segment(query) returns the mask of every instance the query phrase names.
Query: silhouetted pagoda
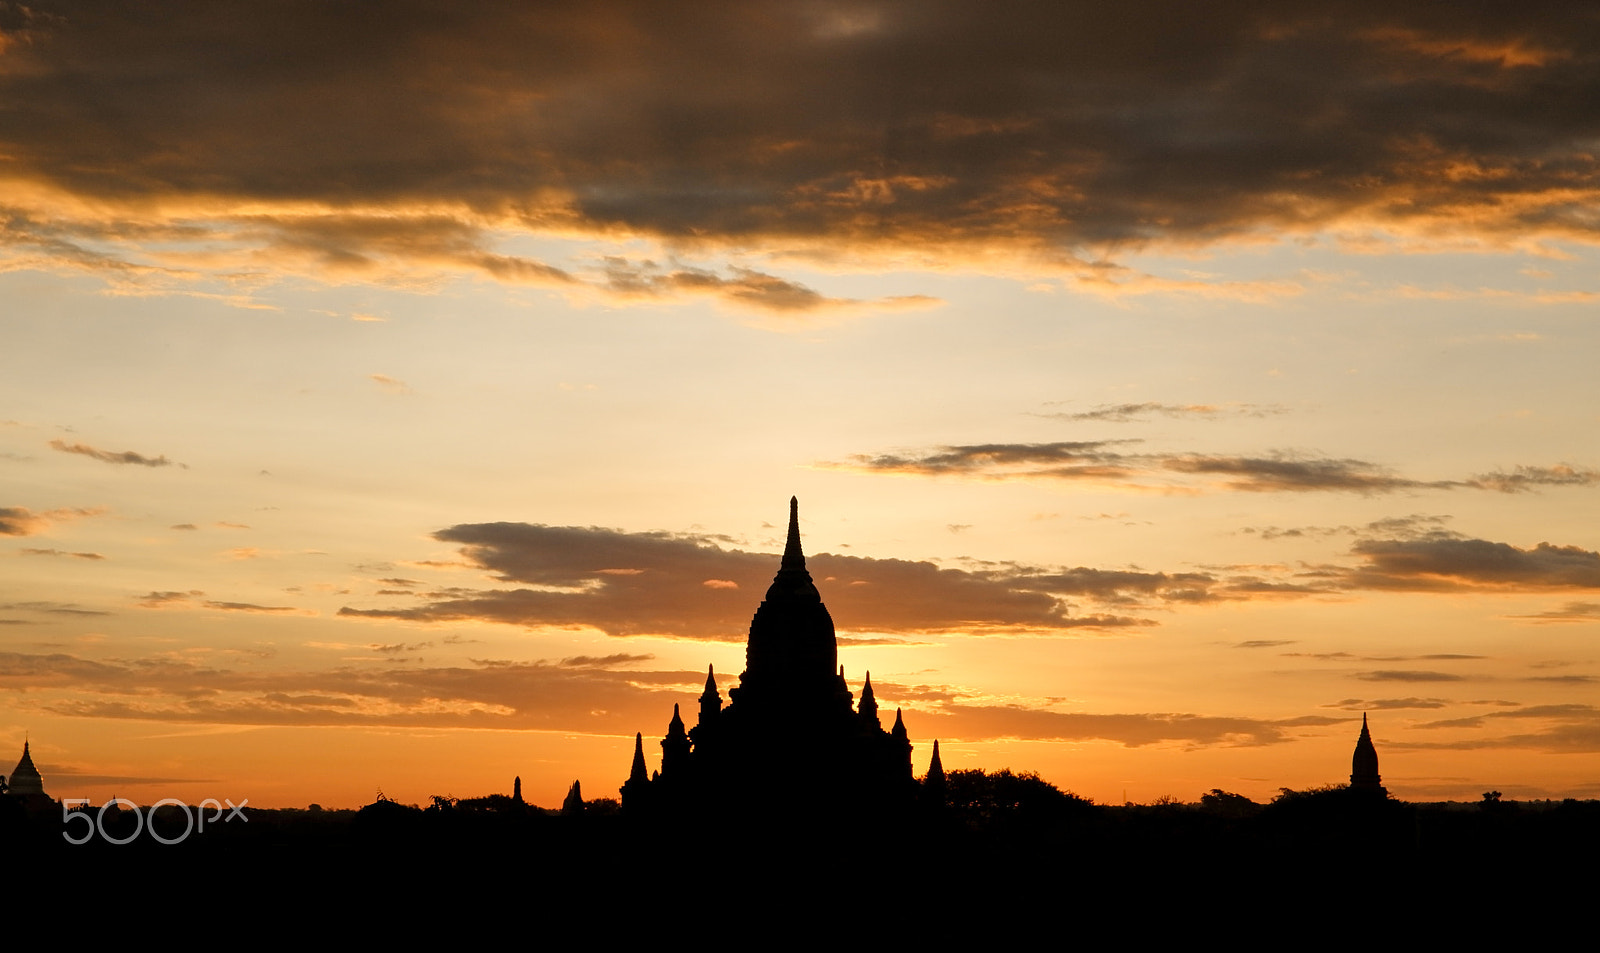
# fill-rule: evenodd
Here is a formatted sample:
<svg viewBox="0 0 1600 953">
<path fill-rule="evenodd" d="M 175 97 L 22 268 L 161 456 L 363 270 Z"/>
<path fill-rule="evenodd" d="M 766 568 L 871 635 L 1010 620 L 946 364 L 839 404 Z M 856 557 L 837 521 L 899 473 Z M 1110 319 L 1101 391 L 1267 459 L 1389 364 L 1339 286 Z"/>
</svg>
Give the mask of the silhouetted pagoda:
<svg viewBox="0 0 1600 953">
<path fill-rule="evenodd" d="M 26 798 L 34 796 L 45 796 L 42 777 L 32 762 L 29 743 L 25 740 L 24 751 L 7 784 L 8 793 L 19 798 Z"/>
<path fill-rule="evenodd" d="M 1350 789 L 1387 795 L 1386 789 L 1382 786 L 1378 765 L 1378 757 L 1368 728 L 1366 714 L 1363 712 L 1363 725 L 1353 754 L 1350 781 Z"/>
<path fill-rule="evenodd" d="M 838 662 L 834 624 L 806 567 L 799 536 L 797 499 L 792 498 L 786 545 L 780 567 L 750 625 L 745 669 L 725 704 L 709 669 L 695 727 L 687 729 L 677 705 L 663 740 L 661 770 L 648 778 L 641 735 L 637 735 L 631 774 L 621 789 L 624 810 L 632 814 L 665 811 L 749 809 L 830 813 L 899 808 L 911 805 L 916 791 L 910 757 L 912 748 L 899 710 L 889 731 L 882 727 L 868 673 L 857 707 Z"/>
</svg>

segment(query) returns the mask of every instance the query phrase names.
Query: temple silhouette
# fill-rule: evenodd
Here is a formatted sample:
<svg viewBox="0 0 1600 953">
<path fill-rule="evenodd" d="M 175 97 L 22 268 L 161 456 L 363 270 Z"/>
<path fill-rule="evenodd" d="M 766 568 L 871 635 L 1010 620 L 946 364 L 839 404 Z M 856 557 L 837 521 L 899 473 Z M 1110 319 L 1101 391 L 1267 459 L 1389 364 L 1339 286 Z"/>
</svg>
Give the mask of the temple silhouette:
<svg viewBox="0 0 1600 953">
<path fill-rule="evenodd" d="M 1352 758 L 1352 772 L 1350 778 L 1350 789 L 1386 796 L 1387 792 L 1381 783 L 1378 767 L 1378 757 L 1368 728 L 1366 713 L 1363 713 L 1362 728 Z"/>
<path fill-rule="evenodd" d="M 661 770 L 648 776 L 641 733 L 637 735 L 631 771 L 621 790 L 624 813 L 635 814 L 693 811 L 764 811 L 828 813 L 893 810 L 912 806 L 918 789 L 910 767 L 912 746 L 900 711 L 896 710 L 892 727 L 884 729 L 868 672 L 856 704 L 838 660 L 834 623 L 805 564 L 799 533 L 797 499 L 791 498 L 787 540 L 778 572 L 750 623 L 745 668 L 725 705 L 713 671 L 709 669 L 694 728 L 687 728 L 677 704 L 662 741 Z"/>
</svg>

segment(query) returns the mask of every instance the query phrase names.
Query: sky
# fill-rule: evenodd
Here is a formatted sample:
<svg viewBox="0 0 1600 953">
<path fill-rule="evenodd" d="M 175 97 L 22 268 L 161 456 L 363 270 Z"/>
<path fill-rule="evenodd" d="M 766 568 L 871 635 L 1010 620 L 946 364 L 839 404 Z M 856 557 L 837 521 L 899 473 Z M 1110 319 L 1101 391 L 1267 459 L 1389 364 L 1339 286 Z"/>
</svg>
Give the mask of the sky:
<svg viewBox="0 0 1600 953">
<path fill-rule="evenodd" d="M 777 564 L 790 495 L 854 692 L 869 670 L 880 706 L 903 709 L 920 775 L 938 737 L 945 768 L 1025 769 L 1102 804 L 1231 791 L 1254 797 L 1344 781 L 1365 711 L 1391 793 L 1411 800 L 1600 796 L 1600 375 L 1600 104 L 1600 15 L 1578 4 L 840 2 L 104 3 L 0 4 L 0 752 L 28 743 L 52 796 L 342 806 L 510 791 L 553 807 L 576 778 L 587 797 L 614 796 L 642 731 L 651 768 L 674 703 L 690 703 L 712 665 L 725 692 L 741 670 L 748 623 Z"/>
</svg>

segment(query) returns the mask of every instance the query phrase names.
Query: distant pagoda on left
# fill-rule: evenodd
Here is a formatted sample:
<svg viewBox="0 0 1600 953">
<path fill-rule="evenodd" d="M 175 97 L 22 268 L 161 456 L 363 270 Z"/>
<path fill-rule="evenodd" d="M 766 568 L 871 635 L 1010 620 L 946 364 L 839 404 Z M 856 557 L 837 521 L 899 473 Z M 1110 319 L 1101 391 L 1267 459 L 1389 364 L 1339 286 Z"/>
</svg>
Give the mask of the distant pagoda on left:
<svg viewBox="0 0 1600 953">
<path fill-rule="evenodd" d="M 24 749 L 21 758 L 8 778 L 0 779 L 4 784 L 4 791 L 13 798 L 23 803 L 30 811 L 52 809 L 56 802 L 45 793 L 42 778 L 31 757 L 30 742 L 25 740 Z"/>
</svg>

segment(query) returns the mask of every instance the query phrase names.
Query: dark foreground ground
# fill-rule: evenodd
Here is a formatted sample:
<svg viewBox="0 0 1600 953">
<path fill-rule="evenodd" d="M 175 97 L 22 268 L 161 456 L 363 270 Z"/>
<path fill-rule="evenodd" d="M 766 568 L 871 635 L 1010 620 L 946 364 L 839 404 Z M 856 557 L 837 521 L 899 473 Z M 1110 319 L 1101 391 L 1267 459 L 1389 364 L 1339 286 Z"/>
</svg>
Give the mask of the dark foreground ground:
<svg viewBox="0 0 1600 953">
<path fill-rule="evenodd" d="M 102 820 L 103 831 L 78 846 L 90 824 L 7 810 L 2 831 L 14 907 L 105 927 L 123 916 L 166 929 L 201 931 L 219 941 L 322 923 L 318 929 L 402 936 L 412 928 L 558 930 L 558 936 L 655 936 L 695 929 L 756 928 L 781 936 L 822 935 L 844 923 L 934 941 L 944 929 L 1004 930 L 1020 923 L 1074 938 L 1085 918 L 1116 925 L 1105 941 L 1131 942 L 1148 933 L 1258 936 L 1335 937 L 1368 921 L 1424 939 L 1445 930 L 1468 935 L 1479 924 L 1527 921 L 1523 933 L 1591 908 L 1600 878 L 1600 801 L 1410 804 L 1338 789 L 1287 796 L 1265 806 L 1216 791 L 1199 804 L 1107 807 L 1043 789 L 973 797 L 953 793 L 944 804 L 870 815 L 807 808 L 628 817 L 611 802 L 591 802 L 582 813 L 551 812 L 499 798 L 437 803 L 428 811 L 384 801 L 356 811 L 259 810 L 163 845 L 128 814 Z M 184 832 L 185 818 L 170 814 L 152 822 L 167 841 Z"/>
</svg>

